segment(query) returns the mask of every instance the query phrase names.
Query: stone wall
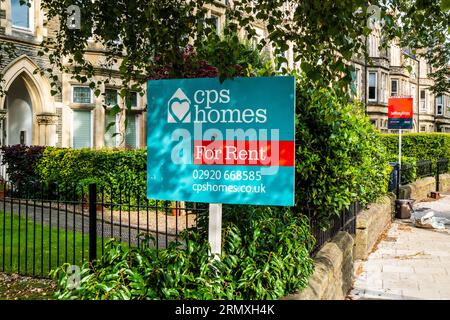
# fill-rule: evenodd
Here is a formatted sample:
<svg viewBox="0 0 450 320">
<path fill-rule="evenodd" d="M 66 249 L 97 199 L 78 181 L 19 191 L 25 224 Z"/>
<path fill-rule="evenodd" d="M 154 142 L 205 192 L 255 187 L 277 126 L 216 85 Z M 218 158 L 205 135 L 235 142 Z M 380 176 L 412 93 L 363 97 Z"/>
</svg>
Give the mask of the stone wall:
<svg viewBox="0 0 450 320">
<path fill-rule="evenodd" d="M 339 232 L 333 240 L 325 244 L 314 259 L 315 267 L 314 274 L 310 277 L 308 287 L 300 292 L 286 296 L 283 300 L 343 300 L 352 286 L 353 262 L 353 255 L 354 241 L 352 236 L 346 232 Z"/>
<path fill-rule="evenodd" d="M 439 178 L 439 186 L 440 192 L 449 192 L 450 190 L 450 174 L 441 174 Z"/>
<path fill-rule="evenodd" d="M 381 197 L 377 202 L 370 204 L 357 216 L 356 223 L 356 234 L 354 238 L 348 232 L 341 232 L 329 242 L 323 246 L 314 259 L 315 269 L 313 274 L 310 278 L 307 287 L 300 292 L 286 296 L 282 300 L 340 300 L 345 298 L 352 286 L 353 269 L 355 260 L 366 259 L 371 252 L 383 233 L 387 230 L 392 220 L 395 210 L 395 197 L 392 193 L 392 195 Z M 435 191 L 436 185 L 435 177 L 428 177 L 401 187 L 401 196 L 415 199 L 418 201 L 425 199 L 431 191 Z M 442 174 L 440 177 L 440 192 L 446 192 L 450 191 L 450 174 Z"/>
<path fill-rule="evenodd" d="M 427 198 L 432 191 L 436 191 L 436 181 L 435 177 L 428 177 L 418 180 L 411 184 L 401 186 L 400 191 L 400 198 L 405 199 L 414 199 L 418 202 Z M 450 192 L 450 174 L 441 174 L 439 178 L 440 192 Z"/>
<path fill-rule="evenodd" d="M 361 212 L 357 217 L 356 224 L 355 248 L 354 251 L 354 259 L 366 259 L 368 255 L 369 255 L 380 236 L 389 226 L 392 220 L 395 208 L 395 198 L 392 194 L 391 196 L 385 196 L 381 198 L 375 203 L 369 204 L 366 209 Z"/>
<path fill-rule="evenodd" d="M 427 198 L 431 191 L 436 191 L 436 181 L 434 177 L 427 177 L 422 179 L 418 180 L 411 184 L 405 185 L 400 187 L 400 199 L 414 199 L 418 202 Z"/>
</svg>

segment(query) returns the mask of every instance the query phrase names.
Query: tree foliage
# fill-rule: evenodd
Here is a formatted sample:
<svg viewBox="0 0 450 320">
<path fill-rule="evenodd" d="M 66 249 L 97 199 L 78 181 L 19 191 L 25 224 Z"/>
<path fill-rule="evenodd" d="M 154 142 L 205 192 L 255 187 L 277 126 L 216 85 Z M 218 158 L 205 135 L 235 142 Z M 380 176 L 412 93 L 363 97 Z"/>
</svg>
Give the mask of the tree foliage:
<svg viewBox="0 0 450 320">
<path fill-rule="evenodd" d="M 436 83 L 430 88 L 439 94 L 449 90 L 450 84 L 448 80 L 450 55 L 450 40 L 449 31 L 450 13 L 448 0 L 370 0 L 343 0 L 339 1 L 329 0 L 316 1 L 310 0 L 285 1 L 281 0 L 266 1 L 234 0 L 233 5 L 229 12 L 232 21 L 230 29 L 244 28 L 249 38 L 255 35 L 254 23 L 259 20 L 266 22 L 269 34 L 266 41 L 261 42 L 261 46 L 269 44 L 275 48 L 275 53 L 278 58 L 279 66 L 287 62 L 283 54 L 288 49 L 289 42 L 293 48 L 294 61 L 299 63 L 301 68 L 309 78 L 323 85 L 335 84 L 346 90 L 351 81 L 352 66 L 348 63 L 351 58 L 359 55 L 368 58 L 366 39 L 371 33 L 373 27 L 368 22 L 370 17 L 374 17 L 374 5 L 380 9 L 380 15 L 376 17 L 379 21 L 375 25 L 379 26 L 382 36 L 382 48 L 395 41 L 403 48 L 409 48 L 419 56 L 423 56 L 432 67 L 434 71 L 429 75 Z"/>
<path fill-rule="evenodd" d="M 399 42 L 400 46 L 410 48 L 419 55 L 424 56 L 433 68 L 431 75 L 436 84 L 431 88 L 438 92 L 443 92 L 449 89 L 448 74 L 448 63 L 450 59 L 449 34 L 449 0 L 340 0 L 296 0 L 292 1 L 276 0 L 232 0 L 227 8 L 227 23 L 223 32 L 228 36 L 244 30 L 249 40 L 256 36 L 255 25 L 259 23 L 266 26 L 268 35 L 260 44 L 260 49 L 273 48 L 275 57 L 276 67 L 281 68 L 286 64 L 284 53 L 292 45 L 294 59 L 309 78 L 324 86 L 333 83 L 346 90 L 351 81 L 351 67 L 348 63 L 353 56 L 367 54 L 366 38 L 372 31 L 367 22 L 373 13 L 370 9 L 374 4 L 382 10 L 380 15 L 384 45 L 394 40 Z M 100 67 L 110 70 L 110 75 L 119 76 L 122 82 L 121 96 L 125 98 L 133 91 L 142 91 L 142 84 L 155 68 L 173 65 L 171 78 L 181 76 L 183 50 L 189 43 L 198 48 L 205 38 L 215 39 L 219 38 L 213 26 L 213 20 L 208 17 L 206 6 L 214 4 L 213 0 L 186 1 L 182 0 L 153 1 L 143 0 L 93 1 L 64 0 L 42 0 L 42 9 L 47 12 L 48 21 L 61 21 L 54 37 L 48 37 L 43 41 L 41 55 L 48 55 L 53 67 L 40 72 L 50 74 L 55 95 L 60 85 L 57 74 L 62 72 L 73 74 L 73 78 L 92 87 L 97 95 L 101 94 L 100 86 L 112 80 L 108 77 L 101 80 L 94 78 L 98 68 L 86 54 L 94 47 L 101 50 L 106 56 Z M 81 8 L 81 30 L 69 30 L 66 23 L 68 16 L 67 8 L 74 3 Z M 234 55 L 221 54 L 219 49 L 214 56 L 221 56 L 210 63 L 222 73 L 234 63 Z"/>
<path fill-rule="evenodd" d="M 434 80 L 434 84 L 429 88 L 436 93 L 450 92 L 450 82 L 448 77 L 450 76 L 450 2 L 447 0 L 418 0 L 414 1 L 406 0 L 395 0 L 391 1 L 387 1 L 384 7 L 386 14 L 386 21 L 391 22 L 386 27 L 384 31 L 388 39 L 397 39 L 401 47 L 407 48 L 411 48 L 414 55 L 425 58 L 428 63 L 431 67 L 431 71 L 427 76 Z"/>
</svg>

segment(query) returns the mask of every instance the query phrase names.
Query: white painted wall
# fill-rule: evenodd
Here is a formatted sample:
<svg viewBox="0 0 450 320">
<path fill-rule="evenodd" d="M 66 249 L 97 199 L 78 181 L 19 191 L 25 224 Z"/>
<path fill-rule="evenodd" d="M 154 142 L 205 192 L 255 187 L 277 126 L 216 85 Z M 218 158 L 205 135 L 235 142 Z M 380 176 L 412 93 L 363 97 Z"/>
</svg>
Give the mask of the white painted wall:
<svg viewBox="0 0 450 320">
<path fill-rule="evenodd" d="M 32 145 L 32 105 L 30 96 L 22 79 L 21 78 L 17 78 L 8 90 L 7 109 L 8 110 L 7 117 L 7 144 L 11 145 L 20 144 L 20 131 L 25 130 L 26 132 L 26 145 Z"/>
</svg>

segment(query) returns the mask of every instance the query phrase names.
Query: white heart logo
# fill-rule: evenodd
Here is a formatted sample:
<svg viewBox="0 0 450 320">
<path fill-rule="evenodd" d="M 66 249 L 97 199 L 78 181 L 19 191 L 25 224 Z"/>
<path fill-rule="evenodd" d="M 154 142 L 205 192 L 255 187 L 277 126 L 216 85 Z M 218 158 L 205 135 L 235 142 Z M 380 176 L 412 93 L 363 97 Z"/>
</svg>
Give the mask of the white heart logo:
<svg viewBox="0 0 450 320">
<path fill-rule="evenodd" d="M 172 115 L 177 122 L 181 122 L 190 121 L 190 119 L 186 119 L 190 111 L 190 104 L 186 101 L 181 102 L 177 101 L 175 101 L 171 103 L 171 107 L 170 107 Z"/>
</svg>

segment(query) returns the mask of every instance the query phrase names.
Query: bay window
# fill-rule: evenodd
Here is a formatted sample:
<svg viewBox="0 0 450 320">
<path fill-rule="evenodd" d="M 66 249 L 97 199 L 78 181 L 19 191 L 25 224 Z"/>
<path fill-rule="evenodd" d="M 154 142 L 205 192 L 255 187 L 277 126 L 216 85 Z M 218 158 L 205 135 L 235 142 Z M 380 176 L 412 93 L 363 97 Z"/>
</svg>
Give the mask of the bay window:
<svg viewBox="0 0 450 320">
<path fill-rule="evenodd" d="M 377 80 L 377 73 L 375 72 L 369 72 L 368 77 L 369 77 L 368 82 L 368 100 L 371 101 L 376 101 L 377 99 L 377 87 L 378 89 Z"/>
</svg>

